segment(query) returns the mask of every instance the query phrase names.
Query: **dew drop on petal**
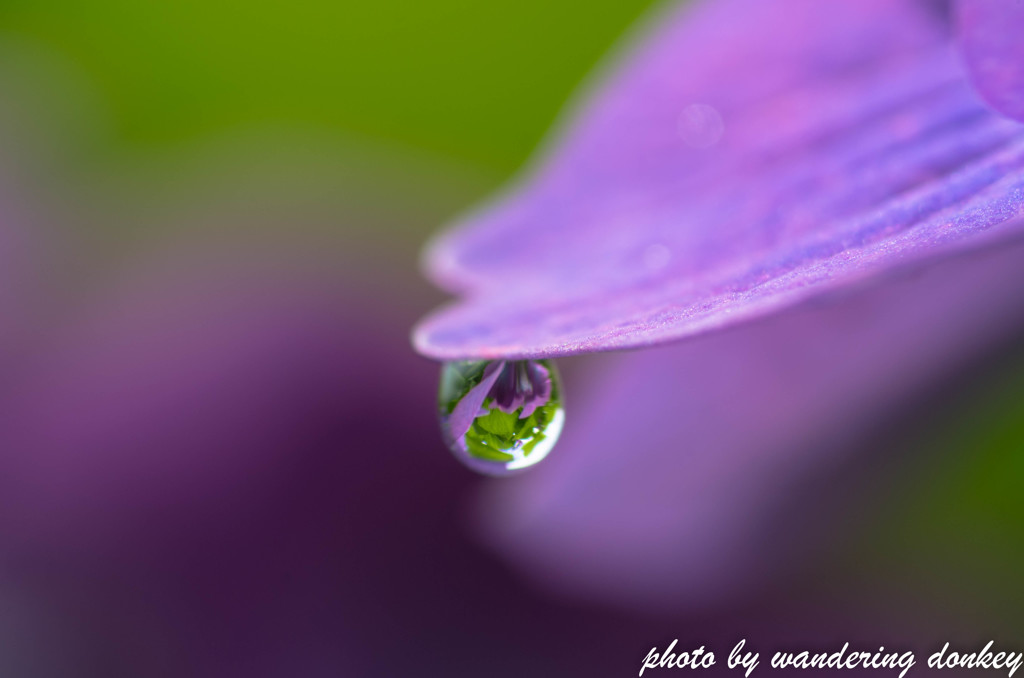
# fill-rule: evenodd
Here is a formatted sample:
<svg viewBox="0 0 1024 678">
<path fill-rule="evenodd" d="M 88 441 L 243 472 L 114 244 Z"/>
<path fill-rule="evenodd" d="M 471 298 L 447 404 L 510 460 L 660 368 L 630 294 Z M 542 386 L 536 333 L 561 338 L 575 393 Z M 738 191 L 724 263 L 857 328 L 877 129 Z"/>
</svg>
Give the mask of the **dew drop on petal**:
<svg viewBox="0 0 1024 678">
<path fill-rule="evenodd" d="M 683 109 L 678 120 L 678 131 L 684 142 L 691 147 L 701 149 L 711 147 L 718 143 L 724 132 L 724 123 L 718 111 L 714 107 L 703 104 L 692 104 Z"/>
<path fill-rule="evenodd" d="M 442 368 L 438 400 L 440 424 L 445 442 L 459 460 L 471 469 L 487 475 L 506 476 L 528 468 L 544 459 L 556 443 L 564 423 L 564 411 L 560 378 L 552 362 L 547 360 L 463 361 L 445 363 Z"/>
</svg>

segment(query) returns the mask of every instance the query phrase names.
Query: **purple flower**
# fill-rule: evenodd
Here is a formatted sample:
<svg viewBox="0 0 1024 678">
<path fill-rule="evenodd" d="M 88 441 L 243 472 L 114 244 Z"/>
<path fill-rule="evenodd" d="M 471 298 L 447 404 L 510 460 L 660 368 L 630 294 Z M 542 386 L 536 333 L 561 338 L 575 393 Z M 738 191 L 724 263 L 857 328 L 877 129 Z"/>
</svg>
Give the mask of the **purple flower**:
<svg viewBox="0 0 1024 678">
<path fill-rule="evenodd" d="M 534 361 L 502 361 L 503 368 L 492 390 L 492 396 L 497 407 L 503 412 L 511 414 L 522 408 L 519 418 L 524 419 L 530 416 L 536 409 L 549 401 L 552 389 L 549 371 L 541 364 Z"/>
<path fill-rule="evenodd" d="M 505 196 L 433 242 L 424 260 L 430 277 L 462 299 L 422 321 L 413 334 L 417 350 L 436 359 L 544 357 L 661 344 L 771 313 L 823 292 L 941 256 L 1021 235 L 1024 204 L 1024 125 L 997 112 L 1019 117 L 1021 48 L 1010 27 L 1019 25 L 1020 4 L 979 0 L 959 6 L 968 60 L 985 100 L 979 98 L 963 66 L 946 19 L 934 3 L 917 0 L 852 0 L 823 3 L 812 0 L 724 0 L 689 4 L 669 12 L 590 97 L 544 160 Z"/>
<path fill-rule="evenodd" d="M 446 364 L 442 371 L 438 402 L 438 412 L 445 441 L 456 457 L 469 466 L 483 473 L 502 475 L 527 468 L 544 459 L 558 439 L 564 418 L 556 384 L 558 377 L 552 366 L 538 361 L 466 361 Z"/>
<path fill-rule="evenodd" d="M 954 257 L 917 274 L 897 276 L 827 303 L 811 304 L 692 341 L 588 361 L 586 388 L 572 403 L 571 419 L 555 452 L 542 466 L 513 483 L 498 482 L 485 486 L 478 507 L 478 532 L 498 553 L 548 590 L 634 609 L 668 611 L 717 605 L 743 596 L 813 562 L 826 545 L 846 539 L 888 494 L 877 490 L 884 470 L 892 470 L 905 451 L 872 442 L 877 425 L 900 416 L 906 403 L 944 384 L 951 376 L 1016 337 L 1024 326 L 1024 244 L 1018 242 Z M 567 361 L 568 391 L 573 393 L 573 361 Z"/>
<path fill-rule="evenodd" d="M 0 588 L 6 599 L 0 646 L 15 648 L 0 659 L 14 676 L 41 662 L 52 674 L 294 675 L 471 675 L 488 666 L 503 675 L 626 673 L 667 632 L 728 647 L 741 627 L 769 647 L 856 637 L 853 628 L 877 632 L 878 618 L 782 583 L 768 607 L 756 597 L 711 615 L 691 615 L 692 605 L 720 601 L 818 545 L 790 528 L 828 515 L 807 510 L 809 489 L 832 495 L 863 421 L 934 382 L 939 365 L 952 367 L 1003 338 L 1022 318 L 1019 244 L 958 253 L 919 273 L 893 276 L 836 304 L 812 304 L 694 342 L 612 357 L 574 396 L 577 422 L 548 468 L 519 480 L 485 487 L 474 519 L 486 541 L 529 580 L 559 587 L 558 596 L 544 596 L 466 538 L 462 523 L 467 495 L 482 489 L 446 457 L 429 404 L 436 387 L 435 367 L 409 353 L 402 337 L 419 287 L 386 267 L 346 267 L 341 254 L 322 267 L 311 251 L 272 247 L 249 256 L 237 240 L 214 252 L 205 238 L 177 253 L 165 249 L 68 297 L 7 370 L 0 411 Z M 798 299 L 799 284 L 832 285 L 807 273 L 807 238 L 834 246 L 854 223 L 814 231 L 817 218 L 863 212 L 891 190 L 951 190 L 964 162 L 990 169 L 988 189 L 961 177 L 966 201 L 1006 208 L 1004 177 L 992 176 L 1017 142 L 1016 127 L 981 108 L 963 83 L 922 86 L 904 116 L 884 99 L 938 67 L 918 53 L 944 49 L 943 23 L 919 4 L 848 3 L 728 2 L 695 11 L 699 29 L 670 25 L 659 49 L 671 54 L 676 33 L 696 40 L 689 55 L 718 63 L 679 78 L 710 95 L 669 108 L 682 157 L 666 152 L 644 120 L 624 139 L 618 124 L 664 94 L 659 80 L 680 69 L 650 46 L 654 72 L 641 60 L 606 97 L 531 189 L 493 212 L 509 216 L 508 230 L 473 227 L 437 246 L 436 272 L 489 311 L 476 319 L 513 328 L 512 340 L 539 346 L 544 335 L 589 336 L 584 320 L 602 318 L 625 341 L 643 321 L 646 300 L 668 299 L 694 264 L 693 299 L 716 289 L 709 281 L 740 268 L 734 302 L 738 318 Z M 481 390 L 503 413 L 532 410 L 553 396 L 552 374 L 502 358 Z M 777 300 L 743 287 L 762 251 L 793 257 L 796 272 L 775 285 Z M 742 223 L 729 230 L 729 211 L 769 219 L 768 204 L 786 207 L 764 243 Z M 562 600 L 572 593 L 629 607 L 669 607 L 671 616 L 652 619 Z M 893 220 L 893 232 L 873 233 L 865 242 L 898 244 L 901 227 L 923 257 L 947 241 L 920 241 L 910 224 Z M 707 216 L 700 229 L 674 239 L 671 215 Z M 947 240 L 954 249 L 985 234 L 975 218 Z M 865 277 L 901 258 L 877 252 L 863 264 Z M 676 181 L 674 167 L 704 168 L 700 157 L 714 158 L 706 173 Z M 862 271 L 836 254 L 836 283 Z M 705 308 L 709 326 L 726 325 L 725 305 Z M 871 73 L 890 88 L 858 100 Z M 471 324 L 451 331 L 483 341 L 489 329 Z M 27 307 L 19 277 L 11 280 L 13 306 Z M 875 60 L 857 57 L 865 44 L 884 47 Z M 991 229 L 1017 229 L 996 209 Z M 737 74 L 734 91 L 715 83 L 727 71 Z M 958 197 L 937 212 L 965 215 Z M 701 198 L 697 206 L 675 200 L 682 189 Z M 759 31 L 734 22 L 737 5 Z M 935 623 L 930 612 L 901 632 Z M 913 191 L 904 208 L 924 209 Z M 833 186 L 851 176 L 857 191 Z M 750 42 L 757 57 L 735 49 Z M 356 244 L 348 261 L 364 259 Z"/>
<path fill-rule="evenodd" d="M 733 331 L 615 358 L 607 372 L 596 365 L 559 448 L 545 468 L 514 483 L 486 486 L 479 509 L 479 533 L 501 554 L 550 589 L 633 608 L 675 610 L 719 603 L 802 563 L 835 528 L 855 476 L 868 460 L 865 421 L 879 421 L 1023 327 L 1024 134 L 1019 112 L 1021 89 L 1020 4 L 977 1 L 957 5 L 964 54 L 939 3 L 919 1 L 722 0 L 696 3 L 668 12 L 576 113 L 557 144 L 517 187 L 432 243 L 424 257 L 427 273 L 461 299 L 422 321 L 413 334 L 417 350 L 436 359 L 543 357 L 657 345 L 731 326 Z"/>
</svg>

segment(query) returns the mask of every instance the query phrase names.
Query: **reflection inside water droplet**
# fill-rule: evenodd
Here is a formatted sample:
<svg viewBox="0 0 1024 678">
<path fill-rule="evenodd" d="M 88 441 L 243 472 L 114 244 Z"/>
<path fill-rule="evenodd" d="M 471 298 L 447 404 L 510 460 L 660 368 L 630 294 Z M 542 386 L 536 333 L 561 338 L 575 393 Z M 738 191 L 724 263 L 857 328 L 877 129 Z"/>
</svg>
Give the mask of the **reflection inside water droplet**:
<svg viewBox="0 0 1024 678">
<path fill-rule="evenodd" d="M 458 459 L 474 470 L 491 475 L 507 475 L 531 467 L 547 456 L 560 435 L 564 421 L 560 378 L 553 364 L 546 360 L 520 360 L 516 361 L 466 361 L 446 363 L 442 369 L 439 397 L 439 414 L 443 436 L 446 443 Z"/>
</svg>

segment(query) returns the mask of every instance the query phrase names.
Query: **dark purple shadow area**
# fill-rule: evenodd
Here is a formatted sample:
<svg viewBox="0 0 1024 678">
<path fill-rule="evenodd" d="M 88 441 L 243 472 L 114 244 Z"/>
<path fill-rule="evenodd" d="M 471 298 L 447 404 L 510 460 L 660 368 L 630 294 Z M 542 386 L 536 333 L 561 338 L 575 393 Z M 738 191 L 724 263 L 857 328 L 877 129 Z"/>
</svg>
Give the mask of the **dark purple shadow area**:
<svg viewBox="0 0 1024 678">
<path fill-rule="evenodd" d="M 911 615 L 880 620 L 795 584 L 767 588 L 726 609 L 646 617 L 613 611 L 540 591 L 515 575 L 469 536 L 471 497 L 483 481 L 459 466 L 442 446 L 433 413 L 438 366 L 411 353 L 406 332 L 425 301 L 393 271 L 326 270 L 307 256 L 249 258 L 236 254 L 174 257 L 126 275 L 51 334 L 17 370 L 20 380 L 4 390 L 0 426 L 0 595 L 8 601 L 0 624 L 0 675 L 119 676 L 632 676 L 652 646 L 663 648 L 675 637 L 691 649 L 703 644 L 716 651 L 721 668 L 732 645 L 745 636 L 760 649 L 807 643 L 838 644 L 872 633 L 868 646 L 897 642 L 916 622 Z"/>
</svg>

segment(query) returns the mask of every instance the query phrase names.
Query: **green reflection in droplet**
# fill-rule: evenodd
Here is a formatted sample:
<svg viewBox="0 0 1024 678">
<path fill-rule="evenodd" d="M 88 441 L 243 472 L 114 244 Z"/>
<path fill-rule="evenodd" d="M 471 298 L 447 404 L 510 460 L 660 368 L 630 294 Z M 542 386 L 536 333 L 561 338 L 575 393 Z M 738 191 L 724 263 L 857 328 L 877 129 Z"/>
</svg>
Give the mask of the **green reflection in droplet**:
<svg viewBox="0 0 1024 678">
<path fill-rule="evenodd" d="M 491 475 L 507 475 L 531 467 L 546 457 L 558 439 L 564 423 L 564 411 L 560 378 L 554 365 L 549 360 L 521 360 L 517 361 L 463 361 L 446 363 L 442 369 L 439 392 L 439 414 L 444 441 L 459 460 L 474 470 Z"/>
</svg>

